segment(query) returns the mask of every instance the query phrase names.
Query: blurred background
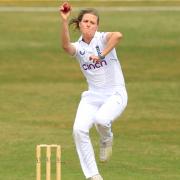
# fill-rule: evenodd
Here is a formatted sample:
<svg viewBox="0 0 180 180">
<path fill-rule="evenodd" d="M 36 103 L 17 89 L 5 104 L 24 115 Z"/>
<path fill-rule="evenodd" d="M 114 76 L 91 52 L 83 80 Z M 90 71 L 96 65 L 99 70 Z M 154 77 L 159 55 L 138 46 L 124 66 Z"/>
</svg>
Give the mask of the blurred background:
<svg viewBox="0 0 180 180">
<path fill-rule="evenodd" d="M 58 10 L 63 1 L 47 0 L 34 1 L 22 0 L 0 0 L 0 143 L 0 179 L 11 180 L 35 180 L 36 161 L 35 156 L 35 148 L 37 144 L 62 144 L 62 180 L 85 179 L 82 173 L 74 146 L 72 135 L 72 128 L 76 111 L 80 98 L 81 92 L 87 89 L 85 80 L 76 61 L 65 53 L 61 47 L 60 38 L 61 23 Z M 72 6 L 72 17 L 76 15 L 81 8 L 92 7 L 99 9 L 100 19 L 99 31 L 119 31 L 123 33 L 123 41 L 117 46 L 117 51 L 125 77 L 129 100 L 127 108 L 121 117 L 114 123 L 113 128 L 115 138 L 112 159 L 108 164 L 99 164 L 98 159 L 99 147 L 97 134 L 94 128 L 90 131 L 97 158 L 98 165 L 105 180 L 180 180 L 180 174 L 180 94 L 180 1 L 149 0 L 99 1 L 88 1 L 68 1 Z M 78 31 L 71 30 L 71 40 L 76 41 L 80 35 Z M 43 179 L 45 174 L 45 157 L 43 157 Z M 55 166 L 53 166 L 52 177 L 55 177 Z M 52 164 L 56 162 L 53 155 Z"/>
</svg>

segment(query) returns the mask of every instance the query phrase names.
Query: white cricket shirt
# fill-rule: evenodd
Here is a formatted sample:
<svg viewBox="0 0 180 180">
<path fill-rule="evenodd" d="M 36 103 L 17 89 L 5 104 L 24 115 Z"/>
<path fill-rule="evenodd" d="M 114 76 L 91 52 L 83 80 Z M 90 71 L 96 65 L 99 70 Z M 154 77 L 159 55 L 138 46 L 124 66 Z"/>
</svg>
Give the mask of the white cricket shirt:
<svg viewBox="0 0 180 180">
<path fill-rule="evenodd" d="M 72 44 L 75 46 L 76 50 L 75 56 L 78 61 L 80 65 L 80 67 L 86 79 L 89 86 L 89 89 L 96 90 L 101 89 L 111 89 L 109 90 L 117 89 L 121 88 L 125 86 L 124 79 L 119 60 L 118 59 L 115 48 L 99 63 L 94 63 L 88 59 L 92 55 L 98 55 L 97 47 L 97 45 L 101 53 L 102 52 L 106 45 L 106 37 L 107 31 L 106 33 L 102 32 L 96 32 L 92 40 L 91 40 L 90 44 L 85 43 L 82 39 L 82 37 L 80 37 L 78 41 Z"/>
</svg>

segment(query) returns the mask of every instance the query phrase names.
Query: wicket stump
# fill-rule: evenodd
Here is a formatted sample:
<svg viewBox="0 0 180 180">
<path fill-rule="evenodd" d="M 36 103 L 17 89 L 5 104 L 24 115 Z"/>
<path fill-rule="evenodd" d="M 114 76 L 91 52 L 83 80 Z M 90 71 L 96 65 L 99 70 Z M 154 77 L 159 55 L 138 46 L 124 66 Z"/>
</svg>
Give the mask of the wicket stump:
<svg viewBox="0 0 180 180">
<path fill-rule="evenodd" d="M 37 158 L 36 165 L 36 180 L 41 180 L 41 150 L 42 148 L 46 148 L 46 180 L 51 180 L 51 150 L 52 148 L 56 148 L 56 180 L 61 180 L 61 146 L 59 145 L 53 144 L 49 145 L 45 144 L 41 144 L 36 146 L 36 160 Z"/>
</svg>

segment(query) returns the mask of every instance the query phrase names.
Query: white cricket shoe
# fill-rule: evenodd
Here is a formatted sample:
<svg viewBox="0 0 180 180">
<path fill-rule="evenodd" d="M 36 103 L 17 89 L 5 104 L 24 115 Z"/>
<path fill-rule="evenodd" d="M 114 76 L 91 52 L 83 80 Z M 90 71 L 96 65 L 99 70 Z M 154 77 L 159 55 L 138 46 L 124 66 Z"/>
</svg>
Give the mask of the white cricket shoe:
<svg viewBox="0 0 180 180">
<path fill-rule="evenodd" d="M 107 162 L 110 158 L 112 155 L 112 145 L 110 146 L 104 147 L 100 147 L 100 162 Z"/>
<path fill-rule="evenodd" d="M 112 154 L 112 150 L 113 138 L 111 141 L 104 143 L 100 141 L 100 152 L 99 156 L 100 162 L 106 162 L 111 158 Z"/>
<path fill-rule="evenodd" d="M 100 176 L 102 175 L 97 174 L 99 175 L 96 175 L 90 178 L 89 180 L 102 180 L 104 179 Z"/>
</svg>

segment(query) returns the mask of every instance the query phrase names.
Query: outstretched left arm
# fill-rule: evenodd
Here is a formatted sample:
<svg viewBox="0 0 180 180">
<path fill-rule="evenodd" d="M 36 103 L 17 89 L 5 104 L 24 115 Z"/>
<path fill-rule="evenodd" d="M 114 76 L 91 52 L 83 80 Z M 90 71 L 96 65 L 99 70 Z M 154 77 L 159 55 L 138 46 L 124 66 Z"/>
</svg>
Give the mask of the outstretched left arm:
<svg viewBox="0 0 180 180">
<path fill-rule="evenodd" d="M 118 32 L 109 32 L 108 34 L 107 32 L 106 39 L 106 44 L 104 49 L 101 53 L 101 55 L 102 57 L 107 55 L 114 47 L 115 49 L 115 46 L 119 43 L 123 36 L 122 33 Z M 99 62 L 101 60 L 100 57 L 93 55 L 91 57 L 90 55 L 90 60 L 92 60 L 94 62 Z"/>
<path fill-rule="evenodd" d="M 105 48 L 102 52 L 102 56 L 106 56 L 114 47 L 115 49 L 115 46 L 119 43 L 123 36 L 122 33 L 118 32 L 109 32 L 106 37 L 107 42 Z"/>
</svg>

